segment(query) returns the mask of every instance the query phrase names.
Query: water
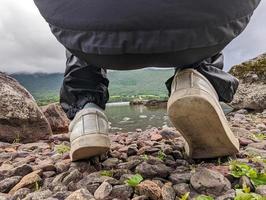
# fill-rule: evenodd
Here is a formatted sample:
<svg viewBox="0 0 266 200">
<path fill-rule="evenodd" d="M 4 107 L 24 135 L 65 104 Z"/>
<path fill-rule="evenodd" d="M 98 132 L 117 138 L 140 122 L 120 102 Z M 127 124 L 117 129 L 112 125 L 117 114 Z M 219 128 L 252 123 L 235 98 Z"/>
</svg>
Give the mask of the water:
<svg viewBox="0 0 266 200">
<path fill-rule="evenodd" d="M 114 131 L 123 131 L 127 132 L 136 131 L 136 129 L 140 129 L 144 130 L 148 128 L 156 127 L 171 126 L 171 125 L 166 112 L 166 108 L 149 108 L 145 106 L 141 105 L 138 105 L 130 106 L 128 102 L 124 103 L 113 103 L 107 104 L 106 113 L 108 118 L 111 123 L 111 130 Z"/>
<path fill-rule="evenodd" d="M 122 103 L 111 103 L 107 104 L 106 113 L 109 120 L 111 124 L 111 132 L 121 131 L 125 132 L 129 132 L 136 131 L 136 129 L 141 129 L 143 130 L 154 127 L 160 127 L 171 126 L 171 122 L 169 120 L 166 112 L 166 108 L 150 108 L 142 105 L 138 105 L 130 106 L 128 102 Z M 231 107 L 223 103 L 220 103 L 225 113 L 226 114 L 232 111 Z"/>
</svg>

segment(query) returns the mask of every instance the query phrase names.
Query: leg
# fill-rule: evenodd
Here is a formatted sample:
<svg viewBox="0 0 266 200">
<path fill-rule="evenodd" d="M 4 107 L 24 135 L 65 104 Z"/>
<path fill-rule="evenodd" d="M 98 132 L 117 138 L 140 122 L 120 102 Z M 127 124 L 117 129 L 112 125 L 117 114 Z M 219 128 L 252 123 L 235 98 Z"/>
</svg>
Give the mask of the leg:
<svg viewBox="0 0 266 200">
<path fill-rule="evenodd" d="M 108 88 L 109 81 L 106 77 L 106 70 L 88 64 L 67 51 L 67 65 L 63 82 L 60 93 L 60 102 L 63 109 L 67 113 L 68 118 L 72 120 L 69 126 L 71 148 L 70 155 L 72 161 L 74 161 L 91 157 L 102 154 L 109 150 L 110 146 L 110 140 L 108 136 L 108 120 L 104 113 L 105 105 L 109 99 Z"/>
<path fill-rule="evenodd" d="M 239 84 L 239 80 L 230 74 L 222 70 L 223 68 L 223 55 L 220 53 L 216 55 L 210 58 L 206 59 L 201 62 L 188 66 L 186 66 L 182 68 L 176 68 L 176 72 L 177 72 L 185 68 L 194 68 L 207 78 L 212 85 L 215 89 L 219 97 L 219 101 L 230 103 L 233 99 L 234 94 L 235 94 Z M 169 92 L 169 96 L 170 96 L 171 90 L 171 86 L 174 76 L 167 80 L 166 85 Z"/>
<path fill-rule="evenodd" d="M 66 64 L 66 68 L 64 77 L 63 84 L 60 91 L 60 103 L 63 109 L 67 113 L 68 118 L 72 120 L 75 116 L 77 112 L 83 108 L 85 104 L 91 102 L 96 104 L 103 109 L 105 109 L 105 105 L 109 99 L 108 86 L 109 82 L 106 76 L 106 70 L 90 65 L 76 57 L 68 51 L 66 53 L 67 60 Z"/>
<path fill-rule="evenodd" d="M 174 77 L 168 80 L 167 85 L 171 93 L 167 107 L 168 116 L 172 123 L 184 137 L 188 144 L 186 151 L 189 156 L 193 158 L 210 158 L 230 155 L 239 151 L 239 143 L 231 131 L 225 116 L 219 103 L 219 99 L 221 101 L 230 102 L 235 94 L 238 84 L 238 80 L 229 74 L 222 71 L 223 66 L 222 61 L 222 55 L 220 54 L 194 65 L 178 68 Z"/>
</svg>

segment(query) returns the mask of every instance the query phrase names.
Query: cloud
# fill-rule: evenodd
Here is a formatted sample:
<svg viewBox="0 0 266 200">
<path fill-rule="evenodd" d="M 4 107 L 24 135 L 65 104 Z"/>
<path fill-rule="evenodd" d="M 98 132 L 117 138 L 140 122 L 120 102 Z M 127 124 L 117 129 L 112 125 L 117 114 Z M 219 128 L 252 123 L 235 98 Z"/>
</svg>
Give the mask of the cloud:
<svg viewBox="0 0 266 200">
<path fill-rule="evenodd" d="M 9 73 L 25 71 L 26 72 L 63 72 L 65 68 L 65 51 L 63 46 L 57 42 L 54 36 L 52 35 L 46 22 L 40 15 L 32 0 L 25 0 L 21 1 L 15 0 L 2 0 L 0 10 L 0 71 L 10 72 Z M 234 64 L 236 64 L 251 58 L 261 53 L 266 52 L 266 28 L 265 24 L 266 14 L 266 1 L 262 1 L 246 30 L 225 49 L 225 65 L 227 69 Z"/>
</svg>

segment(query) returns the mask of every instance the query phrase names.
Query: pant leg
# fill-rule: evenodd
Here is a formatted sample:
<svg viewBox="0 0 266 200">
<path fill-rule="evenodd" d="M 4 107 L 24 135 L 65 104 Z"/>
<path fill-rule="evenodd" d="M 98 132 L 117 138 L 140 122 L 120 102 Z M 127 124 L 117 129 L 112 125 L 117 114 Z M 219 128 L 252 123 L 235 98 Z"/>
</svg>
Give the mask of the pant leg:
<svg viewBox="0 0 266 200">
<path fill-rule="evenodd" d="M 91 102 L 95 103 L 103 109 L 105 109 L 105 105 L 108 101 L 109 97 L 108 89 L 109 81 L 106 76 L 106 71 L 105 69 L 90 65 L 83 61 L 78 58 L 68 51 L 66 53 L 67 60 L 63 83 L 60 92 L 60 103 L 68 118 L 73 119 L 76 113 L 83 108 L 86 103 Z"/>
<path fill-rule="evenodd" d="M 238 79 L 230 74 L 224 71 L 223 70 L 223 57 L 222 53 L 219 53 L 219 54 L 195 64 L 189 66 L 181 67 L 176 68 L 176 73 L 180 70 L 187 68 L 194 68 L 202 74 L 208 79 L 215 89 L 219 97 L 219 101 L 225 102 L 228 103 L 232 101 L 233 99 L 234 94 L 235 94 L 238 87 L 239 83 Z M 169 96 L 171 93 L 171 86 L 174 76 L 167 80 L 166 85 L 167 88 L 169 92 Z"/>
</svg>

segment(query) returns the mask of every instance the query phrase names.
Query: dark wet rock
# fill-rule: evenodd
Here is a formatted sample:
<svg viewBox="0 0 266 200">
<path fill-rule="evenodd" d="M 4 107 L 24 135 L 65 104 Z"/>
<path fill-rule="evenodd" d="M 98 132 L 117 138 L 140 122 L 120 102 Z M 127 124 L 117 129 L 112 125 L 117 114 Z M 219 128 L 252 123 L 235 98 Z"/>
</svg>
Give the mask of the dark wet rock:
<svg viewBox="0 0 266 200">
<path fill-rule="evenodd" d="M 100 200 L 102 199 L 106 199 L 110 194 L 112 190 L 112 185 L 107 182 L 103 182 L 97 189 L 94 194 L 94 196 L 97 200 L 100 199 Z"/>
<path fill-rule="evenodd" d="M 137 196 L 131 199 L 134 200 L 148 200 L 148 197 L 144 195 L 140 195 L 142 196 Z"/>
<path fill-rule="evenodd" d="M 264 159 L 266 159 L 266 150 L 259 149 L 251 147 L 247 147 L 245 150 L 249 155 L 254 155 L 262 157 Z"/>
<path fill-rule="evenodd" d="M 127 152 L 127 156 L 137 155 L 138 152 L 137 145 L 136 146 L 132 145 L 130 147 L 129 145 Z"/>
<path fill-rule="evenodd" d="M 162 194 L 161 192 L 162 196 L 162 199 L 165 200 L 175 200 L 175 194 L 176 196 L 175 191 L 173 188 L 171 183 L 166 183 L 162 188 Z"/>
<path fill-rule="evenodd" d="M 167 140 L 176 138 L 180 137 L 180 134 L 176 131 L 170 128 L 164 128 L 166 129 L 162 129 L 159 133 L 162 137 L 163 139 L 167 139 Z"/>
<path fill-rule="evenodd" d="M 10 170 L 10 175 L 13 176 L 24 176 L 32 172 L 33 170 L 31 165 L 25 164 L 24 165 L 14 168 L 11 172 Z"/>
<path fill-rule="evenodd" d="M 21 179 L 23 177 L 19 176 L 12 176 L 14 177 L 3 179 L 5 180 L 0 181 L 0 192 L 5 193 L 9 192 Z"/>
<path fill-rule="evenodd" d="M 67 185 L 72 181 L 75 182 L 80 181 L 78 180 L 82 179 L 82 174 L 76 169 L 75 169 L 68 174 L 68 175 L 63 178 L 62 183 L 62 184 Z"/>
<path fill-rule="evenodd" d="M 133 190 L 132 187 L 131 187 L 127 185 L 115 185 L 112 190 L 110 194 L 110 199 L 115 199 L 113 198 L 122 199 L 126 199 L 130 198 L 133 194 Z"/>
<path fill-rule="evenodd" d="M 61 191 L 57 192 L 51 196 L 51 198 L 62 200 L 66 199 L 70 194 L 71 196 L 71 192 L 67 191 Z"/>
<path fill-rule="evenodd" d="M 67 117 L 60 104 L 58 103 L 53 103 L 46 106 L 42 106 L 41 109 L 44 114 L 46 117 L 50 125 L 53 132 L 54 133 L 61 133 L 68 132 L 68 126 L 70 122 L 70 121 Z"/>
<path fill-rule="evenodd" d="M 13 200 L 17 200 L 25 198 L 31 191 L 29 188 L 22 188 L 18 190 L 13 194 L 11 199 Z"/>
<path fill-rule="evenodd" d="M 70 164 L 70 168 L 78 169 L 81 173 L 87 172 L 90 173 L 94 172 L 97 170 L 94 168 L 95 167 L 91 165 L 89 161 L 81 161 L 77 162 L 73 162 Z"/>
<path fill-rule="evenodd" d="M 262 195 L 262 196 L 266 196 L 266 185 L 261 185 L 256 188 L 256 193 Z"/>
<path fill-rule="evenodd" d="M 239 181 L 239 185 L 242 186 L 245 184 L 246 186 L 250 188 L 251 192 L 254 192 L 255 191 L 255 187 L 254 186 L 249 178 L 250 177 L 245 176 L 241 176 L 243 177 L 240 177 Z"/>
<path fill-rule="evenodd" d="M 175 149 L 172 153 L 173 157 L 176 159 L 183 159 L 183 155 L 180 151 L 176 150 Z"/>
<path fill-rule="evenodd" d="M 170 174 L 169 179 L 173 184 L 185 183 L 189 183 L 191 177 L 191 173 L 190 172 L 186 172 L 180 173 L 176 172 L 178 173 L 174 173 Z"/>
<path fill-rule="evenodd" d="M 49 190 L 45 190 L 43 191 L 38 191 L 31 193 L 30 193 L 23 199 L 26 200 L 42 200 L 46 199 L 52 195 L 52 192 Z"/>
<path fill-rule="evenodd" d="M 204 168 L 200 168 L 193 174 L 192 175 L 190 181 L 191 184 L 196 191 L 202 194 L 218 196 L 225 194 L 225 192 L 231 189 L 231 183 L 220 173 L 216 171 L 211 170 Z"/>
<path fill-rule="evenodd" d="M 0 72 L 0 97 L 1 101 L 0 108 L 0 140 L 6 142 L 30 142 L 48 138 L 52 134 L 50 126 L 47 120 L 44 115 L 41 111 L 31 94 L 14 79 L 6 74 Z"/>
<path fill-rule="evenodd" d="M 143 177 L 148 178 L 159 177 L 164 178 L 168 177 L 168 176 L 173 170 L 169 167 L 168 167 L 164 164 L 159 163 L 161 164 L 152 165 L 146 162 L 144 162 L 137 166 L 135 171 L 141 174 Z"/>
<path fill-rule="evenodd" d="M 68 175 L 69 175 L 69 172 L 65 172 L 58 174 L 53 180 L 51 184 L 54 186 L 62 184 L 63 179 Z"/>
<path fill-rule="evenodd" d="M 109 158 L 102 163 L 102 164 L 105 169 L 111 169 L 117 166 L 119 162 L 119 159 L 115 158 Z"/>
<path fill-rule="evenodd" d="M 43 172 L 43 177 L 46 178 L 52 177 L 56 175 L 56 172 L 52 171 L 47 171 Z"/>
<path fill-rule="evenodd" d="M 234 200 L 236 194 L 235 190 L 231 189 L 232 190 L 229 190 L 223 195 L 216 198 L 216 200 Z"/>
<path fill-rule="evenodd" d="M 96 172 L 94 173 L 92 173 L 87 176 L 86 176 L 81 180 L 77 183 L 77 187 L 80 188 L 85 187 L 83 188 L 87 188 L 91 193 L 94 193 L 99 186 L 105 181 L 111 184 L 111 185 L 115 185 L 119 184 L 119 181 L 111 177 L 105 176 L 101 176 L 100 173 Z"/>
<path fill-rule="evenodd" d="M 118 170 L 119 169 L 127 169 L 131 170 L 135 168 L 135 167 L 143 161 L 139 160 L 129 160 L 131 161 L 120 163 L 117 165 Z"/>
<path fill-rule="evenodd" d="M 65 200 L 95 200 L 94 196 L 86 189 L 82 188 L 82 189 L 77 190 L 67 197 Z"/>
<path fill-rule="evenodd" d="M 140 195 L 144 195 L 151 199 L 152 200 L 159 200 L 161 199 L 161 195 L 162 191 L 160 187 L 155 183 L 149 180 L 146 180 L 142 182 L 137 186 L 137 189 Z"/>
<path fill-rule="evenodd" d="M 190 190 L 189 184 L 185 183 L 178 183 L 180 184 L 173 185 L 173 189 L 174 189 L 177 195 L 177 196 L 181 196 L 191 191 Z"/>
</svg>

